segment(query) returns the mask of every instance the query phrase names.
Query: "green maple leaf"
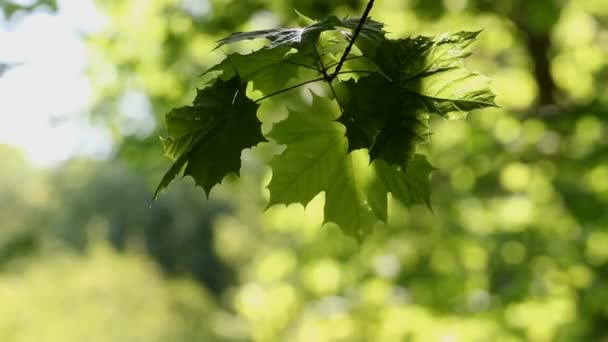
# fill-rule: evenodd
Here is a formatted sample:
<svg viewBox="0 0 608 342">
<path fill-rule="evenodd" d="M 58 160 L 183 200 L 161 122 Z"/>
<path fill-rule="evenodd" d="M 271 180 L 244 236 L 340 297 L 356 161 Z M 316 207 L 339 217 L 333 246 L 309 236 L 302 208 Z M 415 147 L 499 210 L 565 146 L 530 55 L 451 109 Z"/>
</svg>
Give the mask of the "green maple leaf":
<svg viewBox="0 0 608 342">
<path fill-rule="evenodd" d="M 421 37 L 398 40 L 385 40 L 380 44 L 377 52 L 372 59 L 385 75 L 390 75 L 391 79 L 377 75 L 363 77 L 357 82 L 346 82 L 345 86 L 349 99 L 344 106 L 344 115 L 338 120 L 347 127 L 347 136 L 349 140 L 349 150 L 365 148 L 370 151 L 371 160 L 381 159 L 404 168 L 420 144 L 427 142 L 429 134 L 428 123 L 428 116 L 433 113 L 452 118 L 464 117 L 470 110 L 494 106 L 494 95 L 489 88 L 487 78 L 464 68 L 462 60 L 470 54 L 469 46 L 480 32 L 461 32 L 451 35 L 443 35 L 436 38 Z"/>
<path fill-rule="evenodd" d="M 494 101 L 495 96 L 491 91 L 489 87 L 489 79 L 483 75 L 461 68 L 450 69 L 437 71 L 416 79 L 409 80 L 402 85 L 413 94 L 417 99 L 423 103 L 429 113 L 435 113 L 451 119 L 457 119 L 464 118 L 471 110 L 489 107 L 497 107 Z"/>
<path fill-rule="evenodd" d="M 432 171 L 435 170 L 427 160 L 425 156 L 418 154 L 414 154 L 408 163 L 407 168 L 403 169 L 399 166 L 389 164 L 381 160 L 373 162 L 372 165 L 381 179 L 381 181 L 387 191 L 392 193 L 393 197 L 397 199 L 405 205 L 425 204 L 431 209 L 430 196 L 430 189 L 429 176 Z"/>
<path fill-rule="evenodd" d="M 377 52 L 373 58 L 378 65 L 396 81 L 401 82 L 426 73 L 427 74 L 441 70 L 462 67 L 464 59 L 471 54 L 470 45 L 474 42 L 480 31 L 472 32 L 463 31 L 453 34 L 445 34 L 435 37 L 420 36 L 394 40 L 388 39 L 383 39 L 379 45 Z"/>
<path fill-rule="evenodd" d="M 335 222 L 346 233 L 360 239 L 367 235 L 378 221 L 386 221 L 387 213 L 387 193 L 393 192 L 394 197 L 407 204 L 418 203 L 429 203 L 428 178 L 431 168 L 426 166 L 418 159 L 405 169 L 388 165 L 381 162 L 370 164 L 369 154 L 363 149 L 348 153 L 348 141 L 345 136 L 346 128 L 336 120 L 340 115 L 340 110 L 336 101 L 313 95 L 312 105 L 305 111 L 290 111 L 286 119 L 274 125 L 267 137 L 275 142 L 286 146 L 285 151 L 271 161 L 272 178 L 268 186 L 270 193 L 269 205 L 299 203 L 305 205 L 320 192 L 325 192 L 325 222 Z"/>
<path fill-rule="evenodd" d="M 347 151 L 347 142 L 344 136 L 344 127 L 338 123 L 333 121 L 338 117 L 340 112 L 336 102 L 313 95 L 313 102 L 307 112 L 290 111 L 287 119 L 275 124 L 270 132 L 266 136 L 270 139 L 280 144 L 286 145 L 287 149 L 279 156 L 275 157 L 271 163 L 273 175 L 269 185 L 270 195 L 269 205 L 278 204 L 300 203 L 305 205 L 320 192 L 326 190 L 334 181 L 341 171 L 339 161 L 343 159 Z"/>
<path fill-rule="evenodd" d="M 237 75 L 227 81 L 219 80 L 211 86 L 198 91 L 192 105 L 175 109 L 166 115 L 166 120 L 169 136 L 163 139 L 166 154 L 176 160 L 161 181 L 155 193 L 155 197 L 176 177 L 185 166 L 184 175 L 192 176 L 197 184 L 207 193 L 229 173 L 238 173 L 240 166 L 240 156 L 243 149 L 251 147 L 265 140 L 261 133 L 261 125 L 256 116 L 258 105 L 245 96 L 246 84 Z"/>
<path fill-rule="evenodd" d="M 409 104 L 419 103 L 415 108 L 422 107 L 429 113 L 434 113 L 450 118 L 463 118 L 470 110 L 496 106 L 494 100 L 495 96 L 489 88 L 489 78 L 464 68 L 463 59 L 470 55 L 470 46 L 480 32 L 468 32 L 464 31 L 450 35 L 446 34 L 435 37 L 420 37 L 396 40 L 385 39 L 379 46 L 373 60 L 387 75 L 391 75 L 394 86 L 407 91 L 401 95 L 409 98 Z"/>
<path fill-rule="evenodd" d="M 343 163 L 342 173 L 326 191 L 324 217 L 325 222 L 334 222 L 346 233 L 362 241 L 372 230 L 378 222 L 386 222 L 387 216 L 387 196 L 390 192 L 393 197 L 405 205 L 424 204 L 430 208 L 430 174 L 434 169 L 428 162 L 424 156 L 417 154 L 413 156 L 406 169 L 378 160 L 371 163 L 367 151 L 362 149 L 348 154 Z"/>
<path fill-rule="evenodd" d="M 408 161 L 416 150 L 418 144 L 426 141 L 428 134 L 428 114 L 415 103 L 391 82 L 378 75 L 374 75 L 367 77 L 363 77 L 357 82 L 352 81 L 345 83 L 350 99 L 345 103 L 344 112 L 339 121 L 346 126 L 349 145 L 349 151 L 364 148 L 369 150 L 371 160 L 381 159 L 405 168 Z"/>
</svg>

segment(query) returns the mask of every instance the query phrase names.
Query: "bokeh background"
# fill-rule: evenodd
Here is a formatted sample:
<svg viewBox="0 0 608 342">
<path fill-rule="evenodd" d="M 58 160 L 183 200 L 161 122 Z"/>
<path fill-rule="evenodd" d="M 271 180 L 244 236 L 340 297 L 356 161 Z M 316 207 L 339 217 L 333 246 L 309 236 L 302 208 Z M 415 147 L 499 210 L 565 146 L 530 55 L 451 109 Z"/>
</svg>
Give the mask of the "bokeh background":
<svg viewBox="0 0 608 342">
<path fill-rule="evenodd" d="M 258 163 L 247 163 L 241 179 L 230 178 L 213 190 L 209 199 L 187 178 L 176 183 L 155 202 L 151 194 L 171 160 L 164 158 L 158 136 L 164 134 L 163 115 L 171 108 L 190 102 L 201 73 L 222 58 L 228 50 L 214 50 L 215 41 L 232 32 L 294 24 L 296 9 L 312 18 L 361 14 L 365 0 L 0 0 L 0 341 L 451 341 L 608 341 L 608 0 L 377 0 L 371 17 L 386 24 L 391 37 L 484 29 L 466 65 L 491 76 L 500 108 L 473 112 L 465 122 L 434 118 L 428 156 L 437 170 L 432 174 L 432 213 L 426 207 L 391 205 L 389 221 L 360 245 L 331 225 L 321 226 L 323 197 L 319 196 L 308 206 L 274 207 L 263 213 L 268 170 Z"/>
</svg>

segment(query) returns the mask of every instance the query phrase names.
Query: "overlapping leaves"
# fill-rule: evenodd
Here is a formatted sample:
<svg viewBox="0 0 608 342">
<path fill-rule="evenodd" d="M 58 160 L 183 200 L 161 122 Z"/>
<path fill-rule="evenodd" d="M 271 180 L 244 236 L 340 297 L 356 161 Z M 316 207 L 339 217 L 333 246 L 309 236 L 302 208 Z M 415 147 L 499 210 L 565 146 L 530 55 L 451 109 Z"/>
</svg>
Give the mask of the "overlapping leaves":
<svg viewBox="0 0 608 342">
<path fill-rule="evenodd" d="M 191 106 L 175 109 L 166 116 L 170 137 L 163 139 L 166 153 L 176 161 L 160 183 L 158 191 L 165 187 L 184 169 L 184 175 L 192 176 L 207 192 L 225 176 L 239 171 L 241 151 L 267 139 L 272 143 L 285 146 L 284 151 L 270 162 L 272 178 L 268 186 L 270 193 L 270 205 L 297 203 L 305 205 L 322 191 L 325 195 L 325 222 L 337 223 L 344 232 L 361 239 L 370 232 L 376 224 L 387 220 L 387 197 L 390 192 L 393 198 L 407 205 L 419 203 L 430 205 L 429 175 L 432 169 L 424 156 L 417 153 L 419 144 L 427 142 L 429 134 L 428 119 L 432 112 L 449 118 L 464 117 L 470 110 L 493 106 L 493 97 L 485 77 L 464 68 L 462 60 L 470 54 L 469 47 L 479 32 L 464 32 L 436 37 L 420 37 L 396 40 L 386 39 L 381 23 L 369 20 L 364 23 L 355 47 L 342 66 L 339 61 L 359 20 L 331 17 L 304 27 L 236 33 L 220 41 L 220 46 L 244 40 L 263 38 L 268 40 L 266 47 L 248 54 L 231 54 L 221 63 L 211 69 L 217 76 L 215 83 L 199 92 Z M 273 125 L 264 138 L 257 118 L 258 102 L 265 100 L 272 101 L 277 94 L 292 95 L 294 100 L 299 100 L 301 87 L 313 83 L 325 85 L 326 91 L 314 93 L 308 106 L 289 107 L 287 118 Z M 253 100 L 246 96 L 247 83 L 257 94 Z"/>
<path fill-rule="evenodd" d="M 379 220 L 387 220 L 387 193 L 391 192 L 398 199 L 407 204 L 429 203 L 428 177 L 431 167 L 422 156 L 416 154 L 406 169 L 378 160 L 370 164 L 369 153 L 362 149 L 347 153 L 349 142 L 345 135 L 345 127 L 335 120 L 340 116 L 340 110 L 336 101 L 314 95 L 310 109 L 304 112 L 291 111 L 286 119 L 276 124 L 266 136 L 277 143 L 286 145 L 286 150 L 271 162 L 273 176 L 268 187 L 270 191 L 270 204 L 287 204 L 295 202 L 305 205 L 321 191 L 325 191 L 325 220 L 336 223 L 346 232 L 359 238 L 364 238 Z"/>
</svg>

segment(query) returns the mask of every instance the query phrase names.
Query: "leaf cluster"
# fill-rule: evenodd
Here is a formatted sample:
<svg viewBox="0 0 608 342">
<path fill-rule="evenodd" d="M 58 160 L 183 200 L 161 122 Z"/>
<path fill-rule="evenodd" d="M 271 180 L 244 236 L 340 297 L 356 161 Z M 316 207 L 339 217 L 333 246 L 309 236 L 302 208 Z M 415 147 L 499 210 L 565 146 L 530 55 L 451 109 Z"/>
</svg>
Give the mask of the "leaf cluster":
<svg viewBox="0 0 608 342">
<path fill-rule="evenodd" d="M 192 105 L 174 109 L 165 116 L 169 134 L 163 141 L 166 154 L 176 160 L 159 185 L 157 194 L 181 173 L 192 177 L 207 193 L 229 173 L 239 173 L 242 150 L 264 143 L 284 146 L 284 150 L 269 162 L 273 174 L 267 189 L 271 192 L 269 205 L 299 203 L 306 205 L 321 192 L 325 193 L 325 222 L 337 223 L 345 233 L 362 240 L 376 224 L 387 219 L 388 194 L 405 205 L 420 203 L 430 206 L 429 176 L 432 169 L 419 147 L 429 140 L 429 116 L 433 113 L 448 118 L 462 118 L 471 110 L 496 105 L 486 77 L 465 68 L 462 61 L 470 54 L 470 45 L 480 32 L 462 32 L 431 37 L 422 36 L 396 40 L 387 38 L 382 24 L 369 19 L 364 22 L 355 41 L 351 42 L 360 19 L 329 18 L 316 22 L 306 18 L 308 26 L 235 33 L 219 41 L 218 47 L 246 40 L 267 39 L 265 47 L 247 54 L 231 53 L 223 61 L 206 72 L 212 79 L 207 86 L 198 91 Z M 260 105 L 261 101 L 273 101 L 287 110 L 287 116 L 277 123 L 270 120 Z M 272 126 L 263 132 L 262 125 Z"/>
</svg>

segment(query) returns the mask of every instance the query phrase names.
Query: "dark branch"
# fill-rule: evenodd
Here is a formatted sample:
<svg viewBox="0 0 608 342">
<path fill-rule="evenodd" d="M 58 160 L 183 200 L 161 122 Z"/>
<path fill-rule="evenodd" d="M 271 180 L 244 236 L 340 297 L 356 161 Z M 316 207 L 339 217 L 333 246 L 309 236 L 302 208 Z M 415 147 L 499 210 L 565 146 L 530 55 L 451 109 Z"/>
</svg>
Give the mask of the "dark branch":
<svg viewBox="0 0 608 342">
<path fill-rule="evenodd" d="M 372 8 L 375 0 L 369 0 L 366 8 L 357 26 L 349 43 L 346 48 L 344 53 L 341 58 L 334 72 L 329 77 L 328 81 L 330 82 L 339 74 L 340 70 L 347 58 L 358 36 L 362 29 L 364 24 L 367 19 Z"/>
</svg>

